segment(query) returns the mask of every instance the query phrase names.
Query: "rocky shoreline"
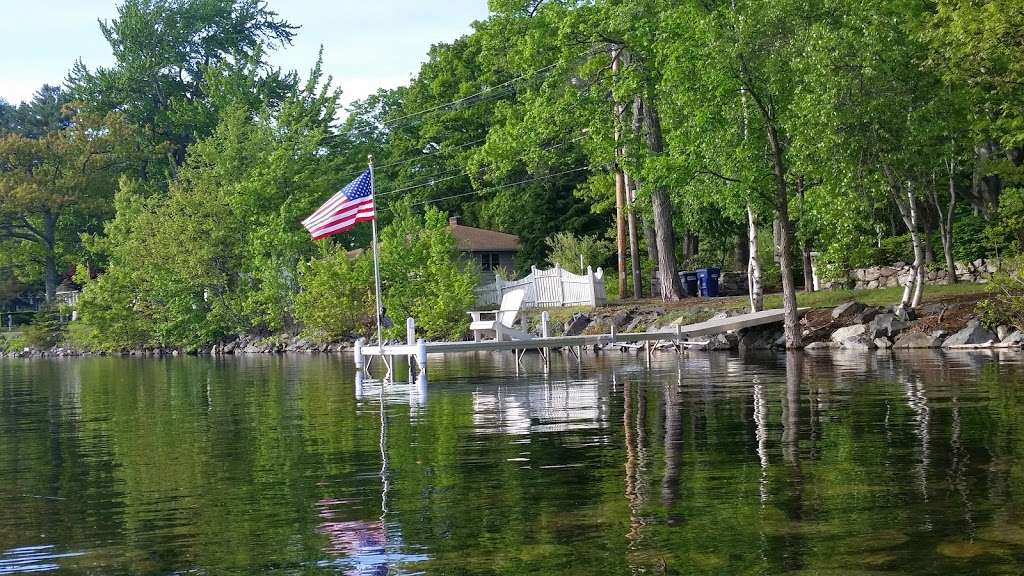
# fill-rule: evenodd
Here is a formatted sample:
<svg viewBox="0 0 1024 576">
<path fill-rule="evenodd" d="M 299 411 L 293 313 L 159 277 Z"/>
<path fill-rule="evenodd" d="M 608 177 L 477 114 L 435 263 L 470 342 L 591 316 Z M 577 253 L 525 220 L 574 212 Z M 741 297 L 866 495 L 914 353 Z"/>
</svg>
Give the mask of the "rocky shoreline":
<svg viewBox="0 0 1024 576">
<path fill-rule="evenodd" d="M 930 303 L 909 314 L 898 314 L 891 309 L 851 301 L 831 309 L 814 309 L 803 315 L 801 322 L 806 350 L 873 350 L 927 348 L 963 349 L 968 348 L 1024 348 L 1024 332 L 1015 327 L 999 326 L 992 331 L 974 316 L 974 302 Z M 279 334 L 268 336 L 246 335 L 217 344 L 188 351 L 170 348 L 151 348 L 124 350 L 114 352 L 82 350 L 60 345 L 46 350 L 26 349 L 0 351 L 0 357 L 19 358 L 94 356 L 153 357 L 189 355 L 235 355 L 301 353 L 341 353 L 351 348 L 351 341 L 320 343 L 295 335 Z M 619 305 L 600 308 L 591 312 L 574 314 L 562 322 L 560 334 L 607 333 L 613 325 L 620 334 L 661 328 L 742 313 L 738 311 L 719 311 L 699 308 L 670 322 L 663 322 L 667 314 L 666 307 L 655 305 Z M 785 347 L 781 325 L 771 325 L 701 339 L 690 344 L 690 348 L 709 350 L 777 350 Z M 532 332 L 540 333 L 536 314 L 527 314 L 527 323 Z"/>
<path fill-rule="evenodd" d="M 324 343 L 318 343 L 298 336 L 288 335 L 258 336 L 244 335 L 234 339 L 193 350 L 184 350 L 172 348 L 142 348 L 113 351 L 97 351 L 80 349 L 59 345 L 43 350 L 28 348 L 17 350 L 0 351 L 0 358 L 81 357 L 88 356 L 147 357 L 157 357 L 191 355 L 210 355 L 214 356 L 227 355 L 300 353 L 339 353 L 351 349 L 352 343 L 348 341 Z"/>
</svg>

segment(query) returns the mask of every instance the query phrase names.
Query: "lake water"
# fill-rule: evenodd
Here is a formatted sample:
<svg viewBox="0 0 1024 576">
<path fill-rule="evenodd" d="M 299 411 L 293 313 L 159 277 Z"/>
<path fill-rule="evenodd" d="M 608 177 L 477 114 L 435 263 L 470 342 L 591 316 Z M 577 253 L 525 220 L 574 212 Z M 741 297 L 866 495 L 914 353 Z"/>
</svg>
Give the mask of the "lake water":
<svg viewBox="0 0 1024 576">
<path fill-rule="evenodd" d="M 784 354 L 748 357 L 725 354 L 656 355 L 649 366 L 642 357 L 616 352 L 574 360 L 556 356 L 547 374 L 531 354 L 518 372 L 509 355 L 466 355 L 430 361 L 429 383 L 410 381 L 402 364 L 398 383 L 357 382 L 349 359 L 335 356 L 139 359 L 0 360 L 0 575 L 34 572 L 69 574 L 826 574 L 1021 574 L 1024 565 L 1024 359 L 1020 354 L 928 352 L 908 354 Z"/>
</svg>

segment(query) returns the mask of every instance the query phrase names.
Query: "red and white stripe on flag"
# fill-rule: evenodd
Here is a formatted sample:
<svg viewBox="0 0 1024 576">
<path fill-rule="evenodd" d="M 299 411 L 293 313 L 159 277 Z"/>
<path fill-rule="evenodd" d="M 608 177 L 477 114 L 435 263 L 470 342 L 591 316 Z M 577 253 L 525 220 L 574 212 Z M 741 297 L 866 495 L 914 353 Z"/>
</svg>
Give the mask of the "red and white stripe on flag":
<svg viewBox="0 0 1024 576">
<path fill-rule="evenodd" d="M 350 229 L 360 222 L 371 221 L 375 218 L 374 200 L 372 195 L 370 171 L 366 170 L 357 178 L 351 182 L 334 195 L 311 215 L 302 222 L 303 226 L 308 230 L 314 240 L 318 240 L 328 236 L 341 233 Z"/>
</svg>

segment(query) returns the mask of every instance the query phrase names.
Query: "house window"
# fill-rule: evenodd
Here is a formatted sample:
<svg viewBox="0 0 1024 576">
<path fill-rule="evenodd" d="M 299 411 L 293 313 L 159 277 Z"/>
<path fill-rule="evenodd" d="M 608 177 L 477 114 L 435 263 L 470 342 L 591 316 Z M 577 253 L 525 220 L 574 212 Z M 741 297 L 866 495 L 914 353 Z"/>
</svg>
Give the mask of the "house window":
<svg viewBox="0 0 1024 576">
<path fill-rule="evenodd" d="M 489 272 L 497 269 L 500 264 L 499 253 L 495 252 L 485 252 L 480 254 L 481 262 L 481 270 Z"/>
</svg>

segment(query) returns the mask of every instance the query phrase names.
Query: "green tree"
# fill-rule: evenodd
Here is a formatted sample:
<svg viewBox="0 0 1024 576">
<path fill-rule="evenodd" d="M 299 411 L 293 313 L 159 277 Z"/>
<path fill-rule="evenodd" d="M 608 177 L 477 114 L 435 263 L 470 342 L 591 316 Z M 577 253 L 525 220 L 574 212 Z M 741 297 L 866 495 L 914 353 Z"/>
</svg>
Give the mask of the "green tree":
<svg viewBox="0 0 1024 576">
<path fill-rule="evenodd" d="M 216 109 L 210 100 L 208 76 L 211 67 L 242 69 L 255 66 L 261 73 L 253 82 L 254 91 L 269 105 L 280 102 L 295 85 L 297 77 L 270 68 L 263 59 L 265 49 L 291 44 L 296 27 L 281 19 L 260 0 L 127 0 L 118 7 L 118 18 L 100 22 L 100 29 L 113 51 L 115 62 L 111 68 L 99 67 L 92 71 L 79 59 L 66 80 L 73 98 L 89 103 L 101 111 L 121 110 L 130 121 L 152 127 L 159 139 L 171 142 L 176 163 L 184 163 L 187 145 L 211 133 L 217 124 Z"/>
<path fill-rule="evenodd" d="M 469 317 L 466 312 L 471 309 L 475 301 L 474 289 L 478 279 L 476 270 L 462 263 L 444 214 L 431 206 L 424 215 L 415 214 L 408 205 L 394 206 L 394 220 L 382 231 L 380 249 L 383 296 L 386 312 L 393 319 L 415 318 L 418 328 L 424 336 L 434 339 L 461 339 L 468 327 Z M 390 333 L 393 337 L 404 335 L 404 323 L 400 322 Z"/>
<path fill-rule="evenodd" d="M 137 168 L 153 151 L 142 144 L 141 131 L 131 126 L 118 114 L 97 115 L 78 111 L 67 127 L 52 130 L 34 138 L 15 133 L 0 137 L 0 240 L 17 241 L 9 246 L 38 260 L 44 281 L 47 301 L 53 300 L 62 268 L 78 250 L 80 233 L 97 227 L 110 212 L 110 203 L 119 174 Z"/>
</svg>

